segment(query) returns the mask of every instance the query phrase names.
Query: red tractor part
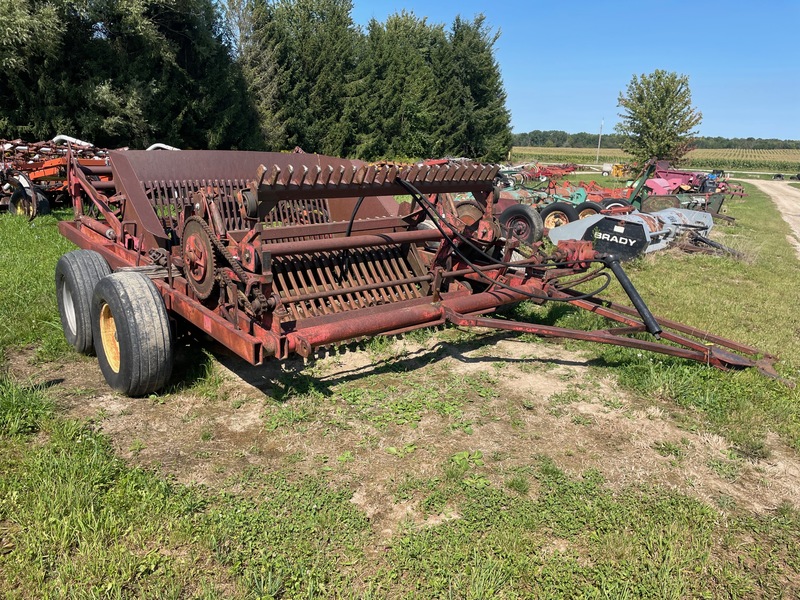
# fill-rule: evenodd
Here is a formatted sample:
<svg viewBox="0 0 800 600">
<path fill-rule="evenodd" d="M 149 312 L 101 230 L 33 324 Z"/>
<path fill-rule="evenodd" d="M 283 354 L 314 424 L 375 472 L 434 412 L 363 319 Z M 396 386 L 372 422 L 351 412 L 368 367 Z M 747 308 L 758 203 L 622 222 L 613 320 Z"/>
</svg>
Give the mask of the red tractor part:
<svg viewBox="0 0 800 600">
<path fill-rule="evenodd" d="M 412 165 L 376 164 L 312 154 L 206 151 L 163 152 L 111 151 L 105 167 L 83 166 L 76 156 L 68 156 L 67 180 L 75 218 L 58 223 L 60 231 L 82 249 L 63 256 L 55 272 L 59 307 L 66 337 L 80 351 L 93 346 L 108 384 L 126 394 L 141 395 L 158 390 L 168 379 L 172 361 L 171 320 L 186 320 L 252 364 L 296 354 L 310 357 L 318 348 L 368 336 L 399 333 L 449 322 L 627 346 L 691 359 L 720 368 L 755 367 L 775 377 L 771 358 L 752 348 L 652 316 L 615 257 L 597 253 L 590 242 L 563 242 L 548 253 L 539 241 L 525 246 L 493 217 L 494 185 L 499 166 L 464 162 L 434 161 Z M 565 302 L 597 313 L 618 325 L 596 331 L 579 331 L 490 318 L 498 307 L 526 300 Z M 630 297 L 633 309 L 606 303 L 596 297 L 614 276 Z M 595 292 L 576 292 L 575 285 L 596 281 Z M 469 202 L 453 202 L 455 194 L 472 194 Z M 401 212 L 395 196 L 412 198 Z"/>
</svg>

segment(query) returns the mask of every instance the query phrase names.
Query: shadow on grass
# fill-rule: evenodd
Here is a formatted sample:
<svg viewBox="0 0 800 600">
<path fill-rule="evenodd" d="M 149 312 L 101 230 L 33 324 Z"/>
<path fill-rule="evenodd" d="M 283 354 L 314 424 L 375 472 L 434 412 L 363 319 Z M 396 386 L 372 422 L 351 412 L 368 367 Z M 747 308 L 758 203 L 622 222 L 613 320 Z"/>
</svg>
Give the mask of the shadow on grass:
<svg viewBox="0 0 800 600">
<path fill-rule="evenodd" d="M 315 361 L 294 357 L 285 360 L 273 359 L 260 366 L 253 366 L 236 356 L 215 347 L 212 351 L 216 359 L 245 382 L 278 402 L 286 402 L 294 396 L 315 393 L 325 397 L 333 396 L 335 388 L 344 383 L 355 381 L 368 375 L 379 375 L 403 373 L 411 374 L 445 357 L 451 358 L 465 364 L 524 364 L 537 363 L 564 366 L 585 366 L 589 361 L 577 361 L 557 358 L 524 358 L 488 356 L 467 356 L 471 352 L 481 348 L 490 347 L 500 341 L 519 339 L 523 334 L 503 332 L 480 335 L 477 339 L 458 341 L 438 341 L 432 346 L 404 353 L 401 357 L 386 356 L 375 359 L 369 364 L 343 368 L 335 373 L 319 376 L 309 372 Z M 368 352 L 365 342 L 344 345 L 319 355 L 323 358 L 351 352 Z"/>
</svg>

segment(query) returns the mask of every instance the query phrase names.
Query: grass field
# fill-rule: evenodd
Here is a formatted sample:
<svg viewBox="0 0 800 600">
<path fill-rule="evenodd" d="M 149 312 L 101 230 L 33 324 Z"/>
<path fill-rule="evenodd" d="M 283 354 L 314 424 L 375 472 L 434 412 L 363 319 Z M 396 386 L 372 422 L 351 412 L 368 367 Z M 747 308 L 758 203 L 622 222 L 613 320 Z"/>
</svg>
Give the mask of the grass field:
<svg viewBox="0 0 800 600">
<path fill-rule="evenodd" d="M 800 172 L 800 150 L 753 150 L 731 149 L 699 149 L 690 152 L 682 166 L 688 168 L 709 169 L 745 170 L 785 172 L 795 174 Z M 548 162 L 575 162 L 594 165 L 597 161 L 597 150 L 592 148 L 513 147 L 511 153 L 511 162 L 539 161 Z M 620 149 L 600 149 L 599 163 L 625 162 L 631 158 Z"/>
<path fill-rule="evenodd" d="M 0 313 L 0 593 L 2 598 L 776 598 L 800 597 L 800 393 L 753 371 L 730 373 L 625 349 L 451 330 L 417 332 L 400 340 L 374 339 L 352 352 L 303 366 L 302 360 L 252 371 L 222 355 L 192 348 L 169 391 L 136 401 L 109 393 L 98 378 L 96 361 L 74 355 L 63 341 L 54 299 L 53 267 L 69 244 L 57 235 L 55 216 L 29 223 L 0 214 L 0 287 L 5 294 Z M 800 335 L 791 294 L 800 287 L 800 264 L 786 240 L 787 228 L 766 196 L 749 187 L 750 196 L 729 205 L 738 225 L 718 228 L 717 239 L 746 253 L 746 261 L 666 252 L 628 264 L 627 270 L 653 311 L 777 353 L 782 376 L 800 381 Z M 590 317 L 560 306 L 521 305 L 515 317 L 570 326 L 589 325 Z"/>
</svg>

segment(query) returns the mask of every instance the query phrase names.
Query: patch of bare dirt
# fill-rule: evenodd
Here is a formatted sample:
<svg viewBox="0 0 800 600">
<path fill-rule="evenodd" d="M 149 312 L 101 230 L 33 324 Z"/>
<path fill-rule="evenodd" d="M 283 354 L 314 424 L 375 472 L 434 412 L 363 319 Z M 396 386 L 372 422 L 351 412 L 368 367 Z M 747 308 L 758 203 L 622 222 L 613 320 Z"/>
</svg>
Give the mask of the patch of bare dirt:
<svg viewBox="0 0 800 600">
<path fill-rule="evenodd" d="M 791 228 L 793 233 L 787 236 L 788 241 L 795 247 L 798 258 L 800 259 L 800 190 L 789 185 L 789 182 L 781 181 L 774 181 L 756 180 L 746 180 L 762 191 L 769 195 L 778 208 L 782 217 Z"/>
<path fill-rule="evenodd" d="M 381 540 L 390 540 L 404 520 L 433 523 L 459 516 L 448 510 L 439 515 L 422 515 L 418 505 L 419 496 L 397 494 L 404 481 L 441 477 L 449 458 L 458 452 L 481 450 L 485 464 L 478 469 L 496 486 L 503 486 L 519 467 L 531 466 L 544 454 L 572 475 L 596 468 L 613 488 L 622 489 L 631 485 L 663 485 L 713 504 L 729 503 L 761 514 L 787 502 L 800 507 L 800 462 L 795 452 L 774 436 L 767 437 L 768 459 L 755 461 L 733 460 L 723 437 L 680 425 L 693 417 L 668 402 L 638 400 L 619 388 L 614 379 L 590 368 L 584 356 L 554 342 L 529 343 L 487 335 L 476 348 L 430 340 L 426 345 L 399 339 L 378 356 L 364 350 L 332 355 L 305 366 L 299 359 L 255 368 L 223 355 L 215 367 L 221 383 L 209 392 L 192 386 L 187 391 L 161 397 L 131 399 L 109 392 L 94 360 L 82 358 L 47 364 L 33 363 L 31 352 L 10 357 L 9 364 L 15 376 L 50 385 L 52 394 L 68 416 L 89 420 L 109 436 L 119 454 L 134 464 L 153 467 L 183 483 L 197 483 L 237 492 L 236 476 L 253 467 L 266 470 L 289 469 L 298 473 L 325 473 L 333 485 L 353 490 L 352 500 L 367 514 Z M 488 398 L 462 404 L 462 420 L 471 423 L 471 431 L 453 426 L 453 419 L 429 410 L 418 423 L 380 427 L 363 418 L 337 391 L 341 385 L 384 386 L 381 376 L 388 365 L 409 389 L 443 376 L 490 375 L 494 393 Z M 318 397 L 276 402 L 277 384 L 305 376 L 322 392 Z M 280 411 L 299 412 L 312 406 L 312 417 L 284 425 L 266 426 Z M 534 481 L 529 495 L 538 494 Z"/>
</svg>

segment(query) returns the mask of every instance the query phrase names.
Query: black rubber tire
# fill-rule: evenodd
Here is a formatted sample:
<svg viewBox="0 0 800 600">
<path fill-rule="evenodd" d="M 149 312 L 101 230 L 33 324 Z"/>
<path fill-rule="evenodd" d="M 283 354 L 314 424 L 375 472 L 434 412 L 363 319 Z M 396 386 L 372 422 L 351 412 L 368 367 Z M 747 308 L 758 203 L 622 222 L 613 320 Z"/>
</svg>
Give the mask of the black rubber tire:
<svg viewBox="0 0 800 600">
<path fill-rule="evenodd" d="M 604 209 L 603 206 L 595 202 L 589 201 L 585 201 L 585 202 L 578 204 L 575 208 L 578 214 L 579 220 L 591 215 L 600 213 Z"/>
<path fill-rule="evenodd" d="M 542 217 L 535 209 L 528 205 L 522 204 L 515 204 L 505 209 L 498 218 L 500 224 L 508 233 L 508 238 L 513 234 L 519 239 L 529 244 L 541 241 L 543 234 L 544 227 Z"/>
<path fill-rule="evenodd" d="M 610 175 L 609 171 L 602 171 L 602 176 L 606 176 L 606 177 Z"/>
<path fill-rule="evenodd" d="M 622 206 L 629 206 L 632 204 L 628 201 L 623 199 L 611 198 L 605 198 L 601 203 L 602 207 L 606 209 L 611 208 Z"/>
<path fill-rule="evenodd" d="M 95 348 L 101 370 L 107 382 L 113 389 L 132 397 L 148 395 L 165 386 L 171 374 L 173 359 L 172 333 L 165 305 L 155 285 L 147 276 L 135 271 L 123 271 L 108 276 L 99 281 L 95 289 L 92 301 L 92 323 Z"/>
<path fill-rule="evenodd" d="M 105 259 L 98 252 L 87 250 L 75 250 L 62 256 L 56 265 L 55 277 L 57 301 L 62 327 L 66 340 L 74 349 L 83 354 L 92 354 L 94 349 L 92 336 L 91 303 L 95 286 L 103 278 L 110 274 L 110 268 Z"/>
<path fill-rule="evenodd" d="M 545 206 L 539 211 L 544 225 L 548 229 L 571 222 L 577 221 L 579 219 L 577 210 L 574 205 L 564 202 L 555 202 Z"/>
<path fill-rule="evenodd" d="M 438 230 L 435 224 L 430 220 L 425 220 L 418 224 L 416 228 L 418 230 Z M 429 250 L 438 250 L 441 245 L 441 241 L 425 241 L 425 247 Z"/>
<path fill-rule="evenodd" d="M 14 214 L 20 216 L 31 217 L 31 208 L 29 197 L 29 192 L 16 191 L 10 198 L 8 210 L 9 214 Z M 37 197 L 36 211 L 34 216 L 41 216 L 50 214 L 51 210 L 50 204 L 47 198 L 41 192 L 35 192 Z"/>
</svg>

